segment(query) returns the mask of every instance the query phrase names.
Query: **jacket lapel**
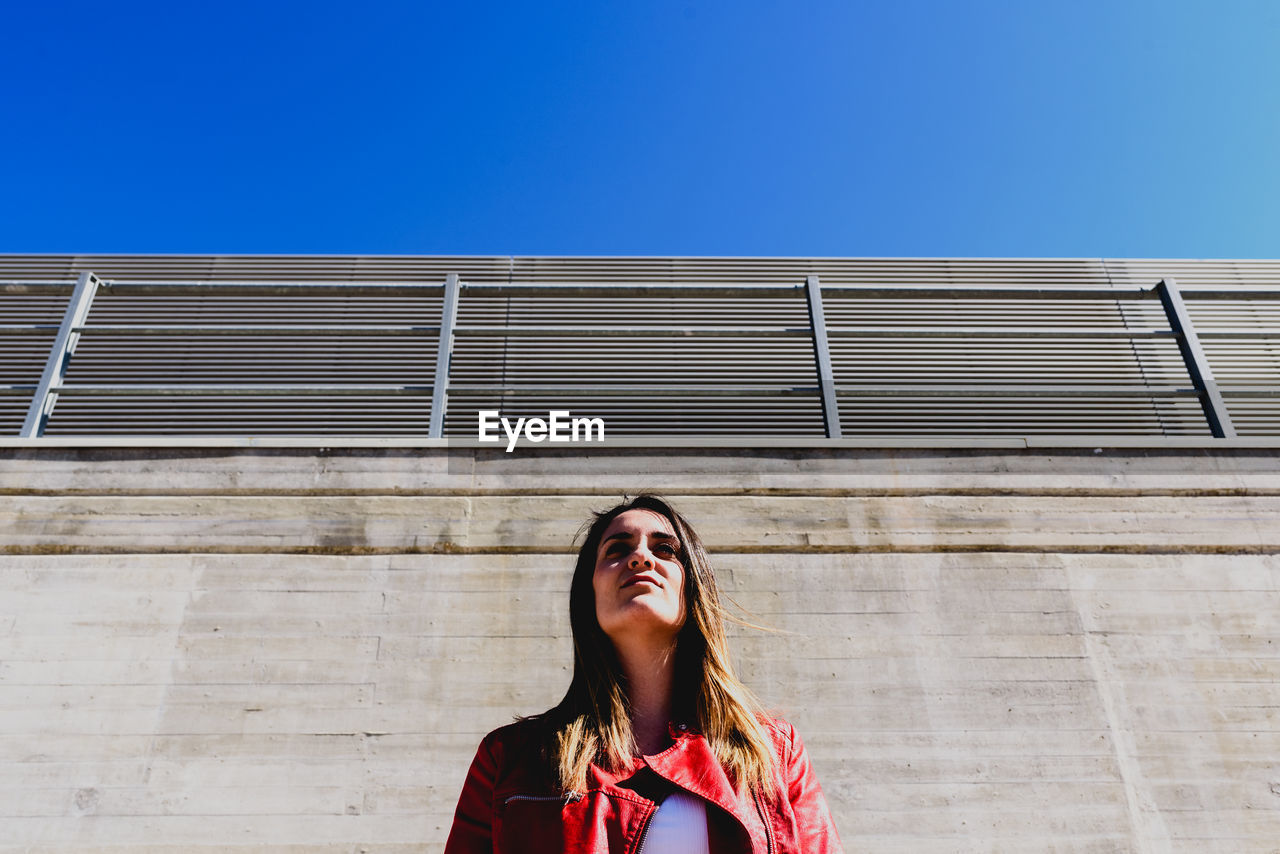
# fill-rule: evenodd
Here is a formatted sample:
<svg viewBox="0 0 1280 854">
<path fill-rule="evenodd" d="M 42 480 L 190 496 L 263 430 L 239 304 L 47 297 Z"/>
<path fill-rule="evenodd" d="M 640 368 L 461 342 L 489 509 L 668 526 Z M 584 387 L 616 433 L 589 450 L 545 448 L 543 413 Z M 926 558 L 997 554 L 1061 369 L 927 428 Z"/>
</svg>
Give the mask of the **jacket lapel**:
<svg viewBox="0 0 1280 854">
<path fill-rule="evenodd" d="M 691 733 L 679 737 L 671 748 L 657 755 L 645 757 L 645 762 L 660 776 L 715 805 L 736 819 L 751 839 L 753 850 L 767 850 L 767 838 L 750 791 L 740 793 L 735 789 L 706 740 L 701 734 Z"/>
</svg>

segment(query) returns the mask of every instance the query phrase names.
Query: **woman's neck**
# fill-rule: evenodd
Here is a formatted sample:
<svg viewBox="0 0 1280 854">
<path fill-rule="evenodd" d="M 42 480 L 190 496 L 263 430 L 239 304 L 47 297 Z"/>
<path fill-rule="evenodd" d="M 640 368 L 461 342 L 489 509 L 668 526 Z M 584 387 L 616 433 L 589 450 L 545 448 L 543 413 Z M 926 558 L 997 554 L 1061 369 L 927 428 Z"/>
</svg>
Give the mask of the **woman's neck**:
<svg viewBox="0 0 1280 854">
<path fill-rule="evenodd" d="M 671 741 L 668 725 L 672 718 L 674 687 L 675 642 L 655 645 L 636 644 L 617 651 L 621 667 L 627 680 L 633 735 L 637 746 L 642 754 L 649 755 L 660 752 L 670 745 Z"/>
</svg>

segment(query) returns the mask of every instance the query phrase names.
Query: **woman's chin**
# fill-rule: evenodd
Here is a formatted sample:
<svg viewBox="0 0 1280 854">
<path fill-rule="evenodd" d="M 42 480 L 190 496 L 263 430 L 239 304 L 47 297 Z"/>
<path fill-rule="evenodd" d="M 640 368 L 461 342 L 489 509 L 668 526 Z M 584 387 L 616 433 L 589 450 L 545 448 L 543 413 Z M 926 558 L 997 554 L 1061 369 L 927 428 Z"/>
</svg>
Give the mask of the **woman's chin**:
<svg viewBox="0 0 1280 854">
<path fill-rule="evenodd" d="M 639 596 L 626 603 L 612 614 L 608 620 L 608 625 L 601 624 L 607 635 L 616 641 L 626 637 L 639 635 L 645 636 L 669 634 L 674 637 L 681 627 L 681 621 L 669 614 L 660 611 L 644 601 L 645 596 Z"/>
</svg>

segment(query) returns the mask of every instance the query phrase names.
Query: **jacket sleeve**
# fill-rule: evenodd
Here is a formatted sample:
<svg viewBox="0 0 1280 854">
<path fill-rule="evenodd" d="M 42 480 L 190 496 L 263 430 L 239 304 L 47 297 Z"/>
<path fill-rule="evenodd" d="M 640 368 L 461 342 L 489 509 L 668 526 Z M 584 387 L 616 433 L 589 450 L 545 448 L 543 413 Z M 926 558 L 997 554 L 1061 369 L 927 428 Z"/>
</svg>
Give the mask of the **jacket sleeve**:
<svg viewBox="0 0 1280 854">
<path fill-rule="evenodd" d="M 787 724 L 789 743 L 785 771 L 789 798 L 797 826 L 799 849 L 807 854 L 842 854 L 843 850 L 823 792 L 814 772 L 802 739 L 791 725 Z"/>
<path fill-rule="evenodd" d="M 444 849 L 446 854 L 492 854 L 493 849 L 494 785 L 498 764 L 491 735 L 481 743 L 470 767 L 459 799 L 450 833 Z"/>
</svg>

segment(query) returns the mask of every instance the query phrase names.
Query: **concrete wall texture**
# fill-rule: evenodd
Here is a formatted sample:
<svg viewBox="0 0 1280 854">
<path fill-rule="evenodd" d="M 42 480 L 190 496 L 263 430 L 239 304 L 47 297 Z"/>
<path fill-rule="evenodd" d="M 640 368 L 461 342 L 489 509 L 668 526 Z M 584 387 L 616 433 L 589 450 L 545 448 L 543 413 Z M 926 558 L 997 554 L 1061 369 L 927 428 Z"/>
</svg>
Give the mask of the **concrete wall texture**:
<svg viewBox="0 0 1280 854">
<path fill-rule="evenodd" d="M 441 850 L 464 771 L 483 732 L 557 701 L 568 682 L 570 647 L 566 617 L 571 537 L 589 509 L 607 506 L 624 491 L 658 489 L 672 498 L 704 533 L 728 595 L 773 633 L 734 628 L 735 656 L 744 679 L 804 735 L 850 852 L 1278 852 L 1280 841 L 1280 453 L 1264 449 L 986 449 L 600 450 L 585 454 L 517 454 L 453 448 L 64 448 L 12 445 L 0 453 L 0 852 L 428 852 Z"/>
</svg>

